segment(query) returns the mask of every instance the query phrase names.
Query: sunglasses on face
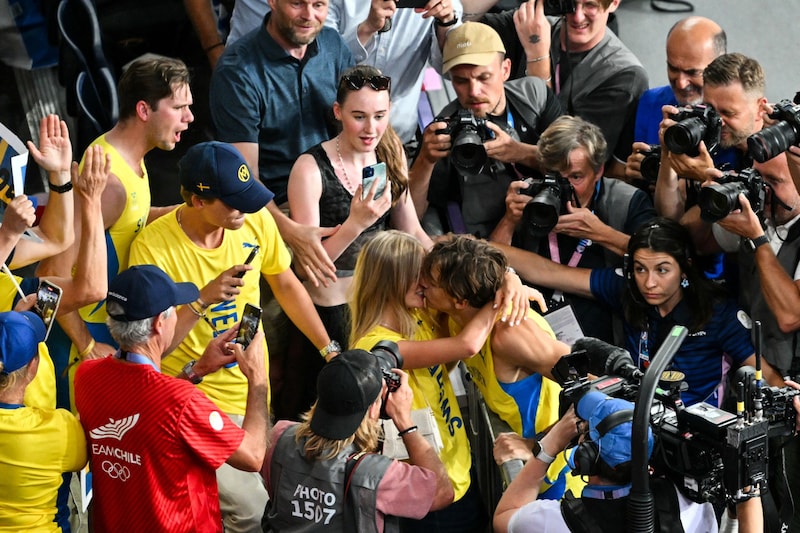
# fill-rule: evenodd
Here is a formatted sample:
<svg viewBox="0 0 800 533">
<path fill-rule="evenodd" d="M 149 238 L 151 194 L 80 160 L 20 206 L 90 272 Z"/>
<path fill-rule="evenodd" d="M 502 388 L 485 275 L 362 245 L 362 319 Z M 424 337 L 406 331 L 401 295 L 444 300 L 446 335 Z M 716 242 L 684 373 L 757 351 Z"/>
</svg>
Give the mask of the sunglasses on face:
<svg viewBox="0 0 800 533">
<path fill-rule="evenodd" d="M 380 75 L 373 76 L 351 75 L 347 75 L 342 77 L 342 82 L 346 84 L 351 90 L 360 90 L 366 83 L 375 91 L 389 90 L 391 82 L 391 77 Z"/>
</svg>

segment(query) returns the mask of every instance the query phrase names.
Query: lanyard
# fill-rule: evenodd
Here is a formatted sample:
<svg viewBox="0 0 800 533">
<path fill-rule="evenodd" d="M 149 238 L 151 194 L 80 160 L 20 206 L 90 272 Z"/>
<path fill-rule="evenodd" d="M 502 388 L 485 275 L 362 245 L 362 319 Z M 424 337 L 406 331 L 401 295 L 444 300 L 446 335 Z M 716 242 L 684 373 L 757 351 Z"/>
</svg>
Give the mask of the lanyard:
<svg viewBox="0 0 800 533">
<path fill-rule="evenodd" d="M 152 360 L 142 355 L 137 353 L 119 350 L 115 355 L 116 358 L 121 359 L 137 364 L 149 365 L 153 367 L 156 371 L 160 373 L 160 371 Z"/>
</svg>

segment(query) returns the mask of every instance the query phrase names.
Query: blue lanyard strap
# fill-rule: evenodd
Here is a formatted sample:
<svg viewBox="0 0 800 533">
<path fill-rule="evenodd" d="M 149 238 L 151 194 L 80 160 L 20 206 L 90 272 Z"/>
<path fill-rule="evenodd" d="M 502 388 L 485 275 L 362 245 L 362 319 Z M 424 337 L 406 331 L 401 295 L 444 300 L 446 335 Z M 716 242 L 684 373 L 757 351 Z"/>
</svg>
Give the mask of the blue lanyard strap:
<svg viewBox="0 0 800 533">
<path fill-rule="evenodd" d="M 137 364 L 149 365 L 153 367 L 156 371 L 160 373 L 160 370 L 152 360 L 142 355 L 137 353 L 119 350 L 115 355 L 116 358 L 121 359 Z"/>
</svg>

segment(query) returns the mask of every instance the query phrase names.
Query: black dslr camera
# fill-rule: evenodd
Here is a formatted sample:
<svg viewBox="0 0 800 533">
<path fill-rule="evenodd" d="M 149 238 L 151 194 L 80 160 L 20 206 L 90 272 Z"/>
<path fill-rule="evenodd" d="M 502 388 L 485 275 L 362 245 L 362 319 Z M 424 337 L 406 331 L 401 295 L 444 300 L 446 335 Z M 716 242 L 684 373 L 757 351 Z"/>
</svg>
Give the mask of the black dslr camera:
<svg viewBox="0 0 800 533">
<path fill-rule="evenodd" d="M 640 173 L 644 179 L 649 184 L 656 184 L 661 163 L 661 145 L 651 145 L 650 150 L 639 152 L 644 156 L 640 164 Z"/>
<path fill-rule="evenodd" d="M 400 376 L 393 372 L 392 369 L 397 368 L 399 369 L 403 367 L 404 361 L 396 342 L 384 340 L 379 342 L 371 349 L 371 353 L 377 358 L 384 379 L 390 393 L 398 389 L 400 385 Z"/>
<path fill-rule="evenodd" d="M 667 129 L 664 133 L 664 143 L 671 152 L 678 154 L 686 154 L 692 157 L 699 155 L 699 144 L 703 140 L 709 153 L 713 154 L 719 146 L 722 127 L 722 120 L 713 108 L 705 103 L 692 106 L 688 106 L 670 117 L 677 123 Z"/>
<path fill-rule="evenodd" d="M 714 222 L 724 218 L 733 211 L 741 207 L 738 197 L 740 193 L 744 193 L 755 213 L 760 216 L 764 208 L 766 193 L 766 187 L 760 173 L 752 168 L 747 168 L 738 173 L 734 171 L 728 171 L 721 177 L 715 179 L 716 183 L 700 188 L 698 199 L 702 219 L 709 222 Z"/>
<path fill-rule="evenodd" d="M 547 173 L 543 179 L 535 179 L 531 178 L 527 180 L 528 186 L 518 192 L 534 198 L 525 206 L 522 219 L 524 229 L 528 235 L 537 236 L 547 235 L 557 223 L 559 216 L 566 212 L 566 205 L 568 201 L 572 200 L 576 207 L 579 207 L 573 187 L 567 178 L 563 178 L 557 173 Z"/>
<path fill-rule="evenodd" d="M 544 0 L 544 14 L 548 16 L 561 16 L 575 12 L 575 4 L 574 0 Z"/>
<path fill-rule="evenodd" d="M 435 117 L 434 122 L 445 122 L 447 126 L 437 131 L 438 134 L 450 134 L 451 141 L 450 161 L 461 171 L 471 174 L 479 174 L 486 165 L 488 158 L 483 143 L 495 137 L 493 133 L 486 125 L 486 119 L 478 117 L 468 110 L 460 109 L 449 117 Z"/>
<path fill-rule="evenodd" d="M 774 111 L 769 117 L 780 121 L 751 135 L 747 140 L 748 151 L 755 161 L 762 163 L 786 151 L 791 145 L 800 144 L 800 103 L 794 103 L 789 100 L 784 100 L 774 105 Z M 796 100 L 800 100 L 800 93 L 798 93 Z"/>
</svg>

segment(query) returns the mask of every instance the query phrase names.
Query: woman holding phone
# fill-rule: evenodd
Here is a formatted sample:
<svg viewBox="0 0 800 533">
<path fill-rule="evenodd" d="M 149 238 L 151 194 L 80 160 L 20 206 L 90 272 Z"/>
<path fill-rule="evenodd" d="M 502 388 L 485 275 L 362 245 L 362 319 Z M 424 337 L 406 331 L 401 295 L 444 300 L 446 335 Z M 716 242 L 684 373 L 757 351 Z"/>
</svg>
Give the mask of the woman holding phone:
<svg viewBox="0 0 800 533">
<path fill-rule="evenodd" d="M 322 243 L 336 266 L 337 281 L 326 287 L 315 287 L 310 283 L 305 284 L 331 336 L 343 343 L 347 336 L 349 322 L 346 301 L 358 252 L 363 244 L 377 232 L 389 228 L 405 231 L 420 240 L 427 249 L 432 243 L 420 226 L 408 190 L 408 166 L 402 144 L 389 123 L 391 79 L 369 65 L 359 65 L 345 72 L 340 80 L 332 113 L 343 129 L 336 137 L 313 147 L 297 159 L 289 177 L 289 208 L 292 218 L 299 223 L 329 227 L 340 226 L 338 231 Z M 385 164 L 385 180 L 380 177 Z M 369 181 L 361 182 L 366 173 Z"/>
</svg>

